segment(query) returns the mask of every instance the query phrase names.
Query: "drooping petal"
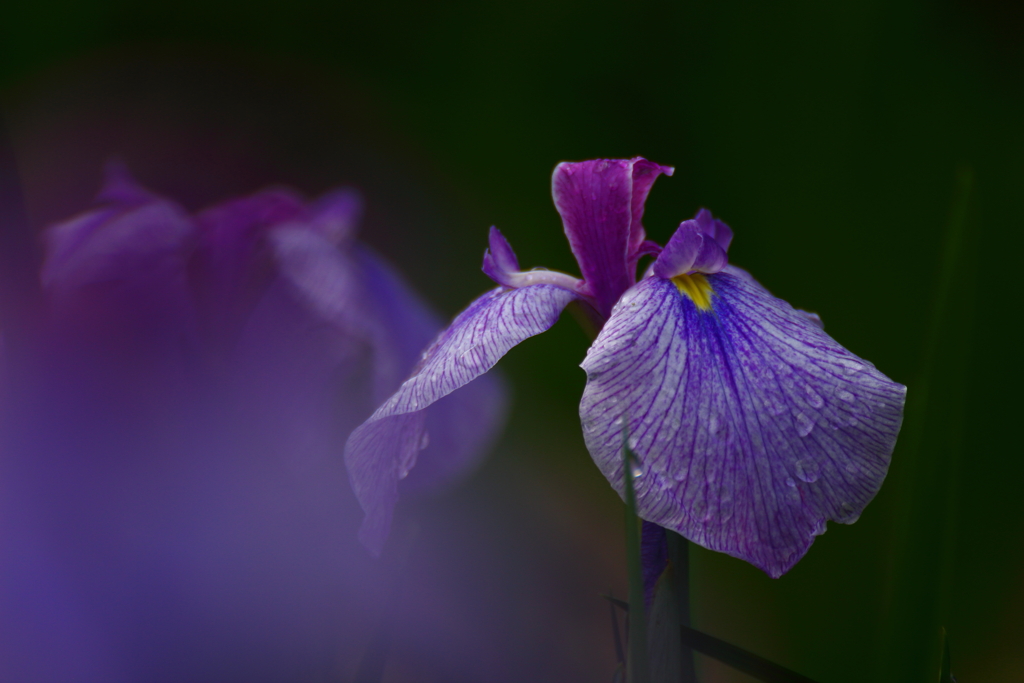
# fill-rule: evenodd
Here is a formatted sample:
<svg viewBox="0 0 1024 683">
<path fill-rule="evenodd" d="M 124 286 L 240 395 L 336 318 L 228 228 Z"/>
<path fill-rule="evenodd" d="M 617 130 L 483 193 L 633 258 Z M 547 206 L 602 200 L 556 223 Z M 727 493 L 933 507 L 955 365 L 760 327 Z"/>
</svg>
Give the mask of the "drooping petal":
<svg viewBox="0 0 1024 683">
<path fill-rule="evenodd" d="M 587 448 L 615 489 L 622 491 L 621 435 L 625 419 L 632 446 L 641 459 L 639 476 L 634 480 L 640 516 L 679 533 L 698 544 L 739 557 L 777 577 L 796 564 L 829 520 L 852 524 L 882 484 L 901 422 L 906 389 L 836 343 L 814 322 L 768 292 L 740 269 L 728 267 L 699 286 L 651 276 L 624 295 L 582 364 L 589 377 L 580 408 Z"/>
<path fill-rule="evenodd" d="M 552 189 L 555 205 L 563 220 L 564 229 L 583 276 L 586 294 L 593 298 L 600 313 L 607 316 L 615 302 L 635 281 L 636 253 L 644 242 L 644 232 L 640 223 L 645 199 L 654 181 L 661 172 L 671 175 L 672 169 L 657 165 L 640 158 L 629 160 L 600 160 L 561 163 L 555 169 L 552 179 Z"/>
<path fill-rule="evenodd" d="M 490 370 L 507 351 L 520 342 L 551 327 L 563 309 L 579 295 L 552 285 L 534 285 L 517 289 L 497 288 L 480 297 L 461 313 L 424 354 L 422 361 L 409 379 L 362 425 L 353 432 L 346 445 L 345 456 L 353 488 L 366 514 L 359 536 L 372 552 L 379 553 L 388 535 L 398 484 L 415 464 L 419 451 L 429 445 L 430 435 L 425 430 L 425 409 Z"/>
<path fill-rule="evenodd" d="M 437 489 L 461 477 L 474 467 L 497 436 L 504 421 L 506 404 L 504 386 L 497 373 L 489 373 L 434 403 L 427 413 L 416 466 L 402 484 L 403 493 Z M 384 375 L 382 354 L 386 351 L 393 356 L 386 369 L 390 376 L 378 380 L 377 387 L 388 387 L 386 396 L 394 392 L 421 360 L 423 351 L 435 338 L 443 323 L 388 264 L 367 249 L 361 248 L 355 251 L 366 293 L 367 308 L 377 316 L 380 332 L 388 343 L 378 343 L 374 356 L 375 367 Z"/>
</svg>

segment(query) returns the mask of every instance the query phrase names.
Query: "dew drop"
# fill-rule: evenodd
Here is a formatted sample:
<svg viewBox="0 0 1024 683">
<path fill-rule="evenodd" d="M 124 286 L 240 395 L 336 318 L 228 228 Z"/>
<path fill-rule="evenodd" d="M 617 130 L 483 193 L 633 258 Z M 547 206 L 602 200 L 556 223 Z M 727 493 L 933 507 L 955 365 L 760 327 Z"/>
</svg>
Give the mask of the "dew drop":
<svg viewBox="0 0 1024 683">
<path fill-rule="evenodd" d="M 643 475 L 643 471 L 639 465 L 634 464 L 631 469 L 631 472 L 633 479 L 638 479 Z"/>
<path fill-rule="evenodd" d="M 844 468 L 848 473 L 852 474 L 856 474 L 859 472 L 859 468 L 855 464 L 851 463 L 847 463 Z"/>
<path fill-rule="evenodd" d="M 814 461 L 807 459 L 796 460 L 794 464 L 795 473 L 799 479 L 807 483 L 813 483 L 817 481 L 819 469 L 817 465 Z"/>
<path fill-rule="evenodd" d="M 862 363 L 851 359 L 844 359 L 839 361 L 838 361 L 845 374 L 850 375 L 854 375 L 864 371 L 866 366 Z"/>
<path fill-rule="evenodd" d="M 795 417 L 796 425 L 799 436 L 805 437 L 813 430 L 814 424 L 803 412 L 796 412 Z"/>
<path fill-rule="evenodd" d="M 840 522 L 847 524 L 852 524 L 859 520 L 860 515 L 855 513 L 856 511 L 853 505 L 847 502 L 843 502 L 840 506 Z"/>
<path fill-rule="evenodd" d="M 855 396 L 851 392 L 844 390 L 840 390 L 836 392 L 837 397 L 843 401 L 848 402 L 852 402 L 855 400 Z"/>
<path fill-rule="evenodd" d="M 790 477 L 787 477 L 785 481 L 788 487 L 795 487 L 796 485 L 795 481 Z"/>
<path fill-rule="evenodd" d="M 805 384 L 804 389 L 807 395 L 808 402 L 815 408 L 821 408 L 824 404 L 824 400 L 814 389 Z"/>
<path fill-rule="evenodd" d="M 426 449 L 429 445 L 430 440 L 429 433 L 430 432 L 424 431 L 420 439 L 419 445 L 419 449 L 422 450 Z"/>
</svg>

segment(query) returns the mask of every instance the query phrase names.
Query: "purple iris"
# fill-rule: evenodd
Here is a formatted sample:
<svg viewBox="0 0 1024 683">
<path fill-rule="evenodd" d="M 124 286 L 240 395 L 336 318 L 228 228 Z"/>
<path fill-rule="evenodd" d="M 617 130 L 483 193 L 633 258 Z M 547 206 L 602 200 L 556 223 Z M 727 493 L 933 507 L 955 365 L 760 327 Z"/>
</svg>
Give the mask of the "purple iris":
<svg viewBox="0 0 1024 683">
<path fill-rule="evenodd" d="M 579 410 L 587 449 L 614 488 L 623 495 L 623 433 L 639 459 L 632 471 L 639 515 L 708 548 L 734 555 L 777 577 L 793 567 L 830 520 L 852 524 L 882 485 L 901 423 L 906 390 L 827 336 L 819 318 L 772 296 L 746 272 L 727 263 L 732 230 L 705 210 L 681 224 L 664 248 L 646 240 L 641 221 L 646 198 L 656 178 L 674 170 L 639 158 L 558 164 L 552 177 L 553 197 L 583 278 L 545 270 L 521 271 L 512 248 L 497 229 L 492 227 L 482 270 L 499 285 L 469 305 L 425 352 L 414 374 L 350 437 L 345 451 L 353 486 L 366 514 L 360 537 L 373 550 L 379 550 L 388 534 L 397 480 L 411 469 L 433 404 L 488 371 L 512 346 L 551 327 L 568 303 L 579 302 L 601 328 L 582 365 L 589 377 Z M 639 259 L 656 257 L 639 282 L 635 279 Z"/>
<path fill-rule="evenodd" d="M 192 213 L 137 184 L 122 167 L 111 167 L 96 206 L 47 230 L 38 329 L 3 329 L 31 343 L 4 344 L 0 366 L 0 555 L 13 560 L 0 563 L 0 680 L 11 681 L 236 680 L 259 681 L 306 680 L 324 676 L 326 661 L 356 661 L 365 645 L 365 624 L 379 621 L 392 578 L 358 548 L 354 534 L 362 514 L 349 489 L 340 456 L 346 435 L 395 390 L 443 325 L 389 265 L 355 238 L 362 202 L 354 192 L 340 189 L 309 202 L 291 190 L 275 187 Z M 447 483 L 474 463 L 502 422 L 503 393 L 496 375 L 437 405 L 416 475 L 404 483 L 406 491 Z M 407 628 L 395 638 L 417 642 Z"/>
</svg>

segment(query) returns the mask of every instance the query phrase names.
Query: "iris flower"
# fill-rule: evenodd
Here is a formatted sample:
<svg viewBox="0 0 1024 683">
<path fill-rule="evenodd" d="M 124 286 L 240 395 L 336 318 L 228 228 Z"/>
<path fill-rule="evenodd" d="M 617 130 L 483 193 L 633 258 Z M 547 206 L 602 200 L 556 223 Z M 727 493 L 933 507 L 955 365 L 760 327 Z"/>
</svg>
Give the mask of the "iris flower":
<svg viewBox="0 0 1024 683">
<path fill-rule="evenodd" d="M 852 524 L 882 485 L 900 426 L 906 389 L 828 337 L 818 316 L 795 309 L 772 295 L 743 270 L 727 263 L 732 230 L 705 210 L 681 224 L 663 248 L 647 239 L 641 222 L 646 198 L 658 175 L 674 170 L 640 158 L 558 164 L 552 178 L 553 198 L 583 278 L 546 270 L 521 271 L 511 246 L 492 226 L 482 270 L 499 285 L 469 305 L 424 353 L 416 370 L 376 412 L 351 434 L 345 450 L 350 477 L 366 515 L 360 536 L 372 551 L 379 551 L 388 533 L 397 481 L 413 467 L 425 423 L 436 402 L 485 374 L 512 346 L 551 327 L 568 304 L 578 301 L 600 329 L 582 364 L 588 379 L 579 409 L 588 452 L 616 491 L 623 496 L 623 433 L 639 460 L 632 469 L 639 516 L 705 547 L 746 560 L 776 578 L 787 571 L 803 556 L 829 520 Z M 640 280 L 636 278 L 638 263 L 644 256 L 655 257 Z"/>
<path fill-rule="evenodd" d="M 136 183 L 123 168 L 112 166 L 95 207 L 46 230 L 39 330 L 16 330 L 33 343 L 5 346 L 0 362 L 0 550 L 0 580 L 0 679 L 5 681 L 306 680 L 323 675 L 325 663 L 358 656 L 365 624 L 380 618 L 385 576 L 354 541 L 361 511 L 350 493 L 340 457 L 346 435 L 396 389 L 443 324 L 392 268 L 356 238 L 362 202 L 354 191 L 339 189 L 309 202 L 289 189 L 273 188 L 217 204 L 195 214 Z M 416 476 L 405 482 L 405 491 L 443 485 L 472 465 L 500 426 L 504 398 L 495 375 L 437 408 Z"/>
</svg>

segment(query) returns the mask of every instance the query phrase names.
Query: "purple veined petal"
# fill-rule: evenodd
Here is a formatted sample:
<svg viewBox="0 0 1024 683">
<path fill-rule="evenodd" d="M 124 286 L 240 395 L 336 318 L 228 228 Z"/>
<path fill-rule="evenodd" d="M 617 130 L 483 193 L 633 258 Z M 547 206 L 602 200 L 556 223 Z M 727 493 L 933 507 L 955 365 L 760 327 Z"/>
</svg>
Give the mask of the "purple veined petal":
<svg viewBox="0 0 1024 683">
<path fill-rule="evenodd" d="M 421 352 L 437 335 L 442 323 L 390 267 L 368 249 L 357 246 L 350 250 L 339 250 L 320 232 L 295 225 L 288 225 L 272 230 L 271 237 L 283 276 L 314 314 L 345 332 L 339 342 L 350 346 L 356 339 L 369 349 L 373 406 L 379 405 L 396 390 L 421 359 Z M 443 486 L 470 470 L 484 452 L 503 421 L 505 406 L 503 386 L 497 377 L 488 376 L 441 400 L 426 418 L 419 457 L 421 465 L 402 487 L 406 489 L 425 490 Z"/>
<path fill-rule="evenodd" d="M 566 306 L 579 296 L 572 291 L 549 285 L 535 285 L 516 289 L 497 288 L 480 297 L 461 313 L 424 354 L 422 361 L 409 379 L 363 424 L 350 435 L 345 451 L 345 457 L 354 491 L 366 515 L 359 537 L 374 554 L 380 553 L 388 534 L 399 480 L 405 478 L 415 463 L 420 450 L 430 445 L 429 432 L 425 431 L 426 409 L 458 389 L 465 387 L 492 368 L 505 353 L 520 342 L 550 328 Z"/>
<path fill-rule="evenodd" d="M 710 310 L 702 310 L 670 280 L 646 278 L 623 297 L 582 364 L 589 377 L 580 408 L 587 448 L 616 491 L 622 490 L 621 437 L 625 419 L 632 447 L 641 459 L 639 476 L 634 479 L 640 515 L 705 547 L 742 558 L 778 578 L 801 558 L 829 519 L 852 524 L 882 484 L 901 423 L 906 389 L 833 341 L 822 329 L 732 266 L 706 278 L 713 290 Z"/>
<path fill-rule="evenodd" d="M 506 410 L 505 387 L 497 373 L 488 373 L 438 401 L 427 411 L 416 466 L 402 483 L 402 493 L 411 493 L 433 490 L 449 485 L 472 470 L 497 436 L 503 424 Z M 384 352 L 390 353 L 393 359 L 386 368 L 390 376 L 378 383 L 383 386 L 387 383 L 387 396 L 394 392 L 421 360 L 423 350 L 428 347 L 442 327 L 441 321 L 391 267 L 365 247 L 354 251 L 367 294 L 367 307 L 376 314 L 383 339 L 376 344 L 375 363 L 380 364 Z"/>
<path fill-rule="evenodd" d="M 449 485 L 472 470 L 497 436 L 504 421 L 507 406 L 505 387 L 497 373 L 488 373 L 438 401 L 427 411 L 416 466 L 402 483 L 402 493 L 434 490 Z M 393 359 L 387 370 L 398 374 L 388 377 L 387 396 L 394 392 L 421 360 L 423 350 L 429 346 L 442 326 L 441 321 L 412 289 L 405 284 L 396 272 L 368 249 L 358 248 L 355 253 L 367 294 L 367 305 L 378 317 L 378 325 L 387 343 L 378 343 L 374 361 L 380 362 L 383 352 L 391 353 Z"/>
<path fill-rule="evenodd" d="M 607 316 L 615 302 L 635 281 L 636 252 L 645 240 L 640 222 L 644 201 L 654 181 L 660 173 L 671 174 L 671 169 L 657 165 L 640 158 L 629 160 L 596 160 L 581 162 L 563 162 L 555 168 L 552 179 L 552 189 L 555 205 L 562 218 L 565 232 L 582 273 L 586 293 L 593 299 L 600 314 Z"/>
</svg>

